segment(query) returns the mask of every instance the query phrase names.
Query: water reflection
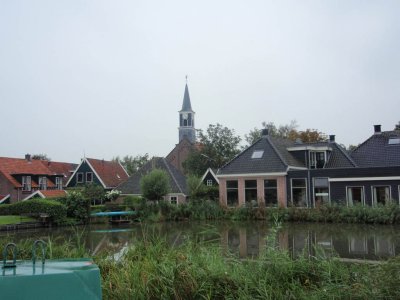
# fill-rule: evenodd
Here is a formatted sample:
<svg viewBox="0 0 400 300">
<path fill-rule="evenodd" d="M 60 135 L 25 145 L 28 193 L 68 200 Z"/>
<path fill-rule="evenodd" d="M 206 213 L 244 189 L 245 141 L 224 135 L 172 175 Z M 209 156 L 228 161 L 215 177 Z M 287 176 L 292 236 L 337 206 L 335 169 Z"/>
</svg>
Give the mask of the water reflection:
<svg viewBox="0 0 400 300">
<path fill-rule="evenodd" d="M 186 223 L 170 223 L 142 225 L 138 224 L 132 224 L 125 227 L 113 227 L 109 225 L 98 225 L 86 227 L 82 234 L 82 228 L 75 229 L 71 228 L 39 229 L 28 231 L 9 233 L 2 233 L 3 238 L 16 242 L 27 238 L 46 239 L 50 238 L 55 242 L 62 242 L 66 240 L 74 240 L 77 235 L 84 241 L 87 248 L 93 255 L 103 252 L 118 254 L 129 245 L 145 238 L 149 239 L 154 236 L 163 236 L 170 245 L 180 245 L 185 242 L 201 240 L 216 245 L 220 245 L 224 252 L 230 252 L 241 258 L 257 257 L 269 243 L 275 242 L 274 246 L 289 252 L 292 257 L 296 257 L 300 255 L 320 255 L 322 250 L 324 256 L 337 255 L 344 258 L 377 260 L 390 258 L 400 252 L 400 242 L 399 227 L 389 226 L 379 226 L 328 224 L 288 224 L 279 229 L 273 239 L 267 237 L 271 234 L 270 224 L 262 222 L 238 222 L 194 223 L 188 222 Z"/>
</svg>

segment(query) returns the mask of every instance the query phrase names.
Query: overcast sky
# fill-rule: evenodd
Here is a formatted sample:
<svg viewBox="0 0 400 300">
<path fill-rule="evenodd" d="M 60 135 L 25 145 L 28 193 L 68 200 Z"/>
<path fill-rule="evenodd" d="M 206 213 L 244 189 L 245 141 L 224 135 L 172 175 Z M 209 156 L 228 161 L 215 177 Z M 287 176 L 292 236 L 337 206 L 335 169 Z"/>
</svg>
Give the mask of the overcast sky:
<svg viewBox="0 0 400 300">
<path fill-rule="evenodd" d="M 300 129 L 315 128 L 327 134 L 336 134 L 336 141 L 347 145 L 360 143 L 372 134 L 374 124 L 382 124 L 382 130 L 392 130 L 400 118 L 400 1 L 280 1 L 218 1 L 214 0 L 190 1 L 134 1 L 84 1 L 62 0 L 36 1 L 0 0 L 0 101 L 1 105 L 0 156 L 23 157 L 25 153 L 45 153 L 55 161 L 78 162 L 85 152 L 86 157 L 110 159 L 114 156 L 145 154 L 166 156 L 178 141 L 178 113 L 182 104 L 186 73 L 192 105 L 196 113 L 196 128 L 204 129 L 217 122 L 232 129 L 241 136 L 264 121 L 285 125 L 295 118 Z"/>
</svg>

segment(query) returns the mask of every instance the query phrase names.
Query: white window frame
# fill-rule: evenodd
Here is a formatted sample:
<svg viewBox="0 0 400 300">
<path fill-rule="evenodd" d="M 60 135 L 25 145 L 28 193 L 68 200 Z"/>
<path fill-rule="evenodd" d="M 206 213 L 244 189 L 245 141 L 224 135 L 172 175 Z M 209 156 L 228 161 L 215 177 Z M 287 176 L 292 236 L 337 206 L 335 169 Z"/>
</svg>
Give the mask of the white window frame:
<svg viewBox="0 0 400 300">
<path fill-rule="evenodd" d="M 83 173 L 84 172 L 78 172 L 76 175 L 76 182 L 79 183 L 83 183 L 84 178 Z M 82 180 L 79 180 L 79 177 L 81 174 Z"/>
<path fill-rule="evenodd" d="M 85 175 L 85 182 L 93 183 L 93 172 L 86 172 Z M 88 180 L 88 176 L 90 173 L 91 177 L 91 180 Z"/>
<path fill-rule="evenodd" d="M 322 168 L 318 168 L 319 169 L 321 169 L 325 167 L 327 160 L 327 151 L 318 151 L 312 150 L 314 151 L 309 151 L 309 168 L 313 167 L 313 169 L 317 169 L 317 162 L 316 155 L 318 153 L 324 153 L 324 166 L 323 164 Z"/>
<path fill-rule="evenodd" d="M 178 205 L 178 196 L 169 196 L 169 200 L 170 204 L 173 204 Z M 176 201 L 176 203 L 173 203 L 173 201 Z"/>
<path fill-rule="evenodd" d="M 291 204 L 294 205 L 293 196 L 293 180 L 304 180 L 305 182 L 306 197 L 305 195 L 306 202 L 306 206 L 301 206 L 307 208 L 309 207 L 308 198 L 308 191 L 307 178 L 291 178 L 291 183 L 290 187 L 291 195 Z M 298 187 L 294 187 L 298 189 L 300 188 Z M 296 205 L 295 207 L 297 207 Z"/>
<path fill-rule="evenodd" d="M 206 185 L 209 186 L 213 186 L 213 180 L 209 179 L 206 181 Z"/>
<path fill-rule="evenodd" d="M 38 179 L 39 183 L 38 181 L 39 185 L 39 190 L 47 190 L 47 178 L 44 176 L 39 176 L 39 181 Z"/>
<path fill-rule="evenodd" d="M 381 187 L 389 187 L 389 198 L 387 203 L 384 204 L 386 205 L 390 203 L 392 199 L 391 194 L 391 185 L 374 185 L 372 186 L 371 187 L 371 192 L 372 204 L 373 206 L 377 206 L 378 202 L 377 204 L 377 199 L 375 199 L 375 197 L 374 188 Z"/>
<path fill-rule="evenodd" d="M 58 190 L 62 190 L 63 188 L 63 182 L 61 177 L 56 177 L 56 189 Z"/>
<path fill-rule="evenodd" d="M 22 176 L 22 191 L 30 191 L 32 190 L 31 177 L 32 176 Z"/>
<path fill-rule="evenodd" d="M 348 189 L 351 188 L 361 188 L 362 190 L 362 197 L 361 202 L 362 206 L 366 206 L 365 199 L 365 187 L 363 186 L 346 186 L 346 201 L 347 207 L 354 207 L 354 203 L 350 206 L 349 201 L 349 196 Z M 353 199 L 352 200 L 353 202 Z"/>
<path fill-rule="evenodd" d="M 316 187 L 315 186 L 315 179 L 327 179 L 328 183 L 328 187 L 327 185 L 328 191 L 328 203 L 330 206 L 331 202 L 331 193 L 330 188 L 329 177 L 314 177 L 313 180 L 313 189 L 312 193 L 313 197 L 313 205 L 315 208 L 315 196 L 316 198 L 315 191 Z M 316 188 L 320 188 L 322 187 L 318 187 Z"/>
</svg>

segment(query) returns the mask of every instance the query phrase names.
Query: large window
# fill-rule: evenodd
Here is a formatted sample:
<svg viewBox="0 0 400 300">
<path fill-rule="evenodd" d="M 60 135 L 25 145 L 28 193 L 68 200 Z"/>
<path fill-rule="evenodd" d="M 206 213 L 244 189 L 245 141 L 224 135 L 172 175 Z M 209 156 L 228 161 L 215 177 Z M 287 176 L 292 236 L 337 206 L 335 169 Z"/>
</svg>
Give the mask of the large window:
<svg viewBox="0 0 400 300">
<path fill-rule="evenodd" d="M 62 178 L 60 177 L 56 177 L 56 188 L 57 190 L 61 190 L 63 189 L 63 185 Z"/>
<path fill-rule="evenodd" d="M 373 186 L 372 188 L 373 198 L 373 202 L 376 206 L 378 204 L 382 204 L 384 205 L 389 203 L 390 201 L 390 186 Z"/>
<path fill-rule="evenodd" d="M 347 187 L 347 192 L 346 190 L 347 198 L 347 202 L 348 206 L 353 206 L 359 204 L 365 205 L 364 204 L 364 187 Z"/>
<path fill-rule="evenodd" d="M 31 176 L 22 176 L 22 191 L 31 191 Z"/>
<path fill-rule="evenodd" d="M 316 206 L 317 206 L 324 204 L 329 204 L 330 200 L 329 199 L 329 185 L 328 178 L 315 178 L 314 181 L 314 201 Z"/>
<path fill-rule="evenodd" d="M 234 180 L 230 180 L 226 182 L 227 190 L 227 205 L 230 206 L 237 206 L 238 204 L 238 181 Z"/>
<path fill-rule="evenodd" d="M 250 204 L 257 205 L 257 181 L 255 180 L 245 180 L 245 202 Z"/>
<path fill-rule="evenodd" d="M 47 178 L 42 176 L 40 177 L 39 178 L 39 189 L 42 190 L 46 190 L 47 188 Z"/>
<path fill-rule="evenodd" d="M 277 180 L 275 179 L 271 179 L 267 180 L 264 180 L 264 191 L 265 205 L 268 206 L 277 206 L 278 202 L 277 191 Z"/>
<path fill-rule="evenodd" d="M 324 151 L 311 151 L 310 154 L 310 168 L 324 168 L 326 160 L 326 152 Z"/>
<path fill-rule="evenodd" d="M 307 187 L 306 180 L 307 179 L 304 178 L 300 179 L 293 179 L 291 180 L 292 184 L 291 183 L 292 191 L 291 189 L 292 195 L 292 204 L 297 207 L 307 207 Z"/>
</svg>

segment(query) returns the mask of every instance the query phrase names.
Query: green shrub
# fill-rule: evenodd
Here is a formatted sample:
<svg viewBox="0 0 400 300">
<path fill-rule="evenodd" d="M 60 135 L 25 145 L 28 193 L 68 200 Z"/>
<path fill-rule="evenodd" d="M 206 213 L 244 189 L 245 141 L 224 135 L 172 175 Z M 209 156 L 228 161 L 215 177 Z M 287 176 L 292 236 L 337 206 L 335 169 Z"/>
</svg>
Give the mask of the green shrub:
<svg viewBox="0 0 400 300">
<path fill-rule="evenodd" d="M 62 223 L 67 216 L 67 210 L 66 206 L 58 202 L 53 200 L 43 199 L 33 199 L 10 204 L 0 205 L 0 215 L 14 215 L 29 214 L 37 217 L 41 214 L 47 214 L 51 219 L 55 223 Z"/>
<path fill-rule="evenodd" d="M 87 198 L 83 196 L 83 194 L 77 191 L 71 191 L 73 192 L 69 192 L 65 198 L 61 200 L 63 204 L 67 207 L 67 216 L 85 224 L 88 223 L 90 216 L 90 199 Z"/>
</svg>

